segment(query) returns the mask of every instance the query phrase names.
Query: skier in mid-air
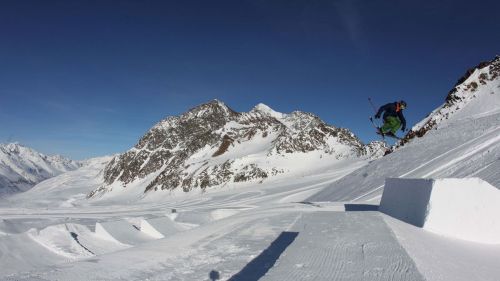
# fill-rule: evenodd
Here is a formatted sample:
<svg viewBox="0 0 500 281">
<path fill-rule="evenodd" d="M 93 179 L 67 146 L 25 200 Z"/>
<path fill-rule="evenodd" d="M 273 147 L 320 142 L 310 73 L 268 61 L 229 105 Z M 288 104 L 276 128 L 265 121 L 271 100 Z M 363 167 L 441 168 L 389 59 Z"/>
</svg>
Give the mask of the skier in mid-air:
<svg viewBox="0 0 500 281">
<path fill-rule="evenodd" d="M 406 121 L 404 117 L 403 112 L 407 105 L 405 101 L 401 100 L 396 102 L 387 104 L 383 106 L 381 106 L 375 116 L 376 120 L 380 118 L 382 113 L 384 112 L 383 118 L 384 124 L 379 128 L 379 132 L 382 136 L 386 136 L 385 135 L 397 138 L 395 134 L 400 127 L 403 132 L 406 130 Z"/>
</svg>

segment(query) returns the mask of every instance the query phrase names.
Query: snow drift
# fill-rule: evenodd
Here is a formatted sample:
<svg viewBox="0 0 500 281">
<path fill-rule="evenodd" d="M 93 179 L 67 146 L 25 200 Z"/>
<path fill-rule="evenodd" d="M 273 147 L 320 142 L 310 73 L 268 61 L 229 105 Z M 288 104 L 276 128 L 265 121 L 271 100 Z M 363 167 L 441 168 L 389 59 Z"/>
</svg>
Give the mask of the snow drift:
<svg viewBox="0 0 500 281">
<path fill-rule="evenodd" d="M 435 233 L 469 241 L 492 244 L 500 244 L 500 219 L 498 215 L 500 211 L 500 190 L 479 178 L 449 179 L 397 179 L 393 178 L 386 181 L 379 210 L 391 216 Z"/>
</svg>

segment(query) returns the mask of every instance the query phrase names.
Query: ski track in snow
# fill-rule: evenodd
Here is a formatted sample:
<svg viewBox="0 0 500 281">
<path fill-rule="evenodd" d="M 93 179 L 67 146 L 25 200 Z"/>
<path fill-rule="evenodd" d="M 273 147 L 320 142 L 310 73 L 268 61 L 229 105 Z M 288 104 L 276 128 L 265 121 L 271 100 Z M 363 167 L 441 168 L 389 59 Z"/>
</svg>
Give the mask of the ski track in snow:
<svg viewBox="0 0 500 281">
<path fill-rule="evenodd" d="M 412 260 L 398 242 L 392 232 L 382 220 L 378 212 L 324 212 L 306 214 L 290 229 L 299 233 L 295 241 L 282 255 L 277 263 L 262 280 L 314 280 L 323 281 L 334 280 L 371 281 L 388 280 L 413 281 L 424 280 Z"/>
</svg>

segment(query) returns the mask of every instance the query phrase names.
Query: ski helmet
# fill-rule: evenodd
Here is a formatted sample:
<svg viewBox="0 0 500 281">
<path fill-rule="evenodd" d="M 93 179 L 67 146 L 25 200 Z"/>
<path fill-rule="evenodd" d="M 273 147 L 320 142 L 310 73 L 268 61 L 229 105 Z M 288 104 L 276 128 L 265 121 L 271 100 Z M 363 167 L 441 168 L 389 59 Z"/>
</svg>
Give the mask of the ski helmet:
<svg viewBox="0 0 500 281">
<path fill-rule="evenodd" d="M 403 100 L 400 100 L 399 102 L 401 106 L 403 109 L 407 107 L 407 103 Z"/>
</svg>

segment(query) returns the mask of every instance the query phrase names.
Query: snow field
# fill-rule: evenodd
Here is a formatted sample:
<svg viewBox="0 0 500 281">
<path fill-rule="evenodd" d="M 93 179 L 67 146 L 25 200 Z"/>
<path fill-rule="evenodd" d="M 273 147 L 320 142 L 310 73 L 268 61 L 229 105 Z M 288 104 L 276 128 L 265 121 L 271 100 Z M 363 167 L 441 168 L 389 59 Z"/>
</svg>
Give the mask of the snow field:
<svg viewBox="0 0 500 281">
<path fill-rule="evenodd" d="M 500 244 L 500 219 L 498 215 L 500 211 L 500 190 L 478 178 L 452 179 L 387 179 L 384 189 L 380 206 L 381 211 L 391 216 L 438 234 L 479 243 Z"/>
</svg>

